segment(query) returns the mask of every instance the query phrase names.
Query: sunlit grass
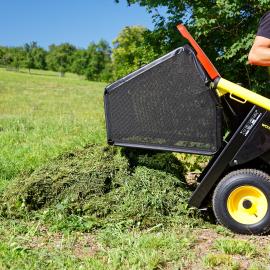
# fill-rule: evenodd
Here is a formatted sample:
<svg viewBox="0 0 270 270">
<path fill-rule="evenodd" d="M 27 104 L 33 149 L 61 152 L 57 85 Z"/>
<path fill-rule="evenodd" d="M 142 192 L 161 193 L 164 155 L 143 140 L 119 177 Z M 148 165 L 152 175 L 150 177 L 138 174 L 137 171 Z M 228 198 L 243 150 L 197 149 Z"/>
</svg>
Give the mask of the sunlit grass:
<svg viewBox="0 0 270 270">
<path fill-rule="evenodd" d="M 233 255 L 236 254 L 248 256 L 255 256 L 257 253 L 257 248 L 252 244 L 247 241 L 236 239 L 228 239 L 222 238 L 224 239 L 220 239 L 216 240 L 215 245 L 216 249 L 225 253 L 225 254 L 229 254 Z"/>
<path fill-rule="evenodd" d="M 203 222 L 193 222 L 191 213 L 176 216 L 169 227 L 163 226 L 162 221 L 158 225 L 143 229 L 125 226 L 128 219 L 126 214 L 122 223 L 108 220 L 109 227 L 98 227 L 93 231 L 93 216 L 71 214 L 61 216 L 61 204 L 52 209 L 47 209 L 37 212 L 26 212 L 23 218 L 0 216 L 0 269 L 167 269 L 269 269 L 268 241 L 261 242 L 261 237 L 242 239 L 222 227 Z M 4 189 L 18 174 L 35 170 L 42 165 L 62 153 L 94 143 L 106 144 L 103 105 L 103 90 L 106 83 L 96 83 L 87 81 L 77 75 L 68 74 L 62 79 L 57 72 L 33 70 L 21 70 L 17 72 L 0 69 L 0 190 Z M 119 197 L 119 205 L 125 214 L 129 210 L 136 209 L 139 199 L 145 194 L 146 205 L 162 206 L 165 200 L 156 200 L 168 195 L 162 194 L 169 179 L 160 169 L 159 175 L 163 175 L 161 188 L 154 189 L 151 185 L 145 185 L 145 193 L 141 197 L 132 195 Z M 184 163 L 187 170 L 198 173 L 207 161 L 202 157 L 180 154 L 176 156 Z M 134 191 L 138 183 L 145 183 L 154 176 L 151 170 L 143 168 L 149 174 L 138 173 L 138 182 L 134 181 Z M 122 198 L 127 198 L 123 204 Z M 102 205 L 98 206 L 102 212 Z"/>
<path fill-rule="evenodd" d="M 56 73 L 44 71 L 32 71 L 32 74 L 28 74 L 28 71 L 21 72 L 7 71 L 0 68 L 0 184 L 0 189 L 4 184 L 6 180 L 10 180 L 20 172 L 32 170 L 64 151 L 80 147 L 92 142 L 105 143 L 105 131 L 103 107 L 103 95 L 104 83 L 96 83 L 87 81 L 73 74 L 68 74 L 63 78 L 58 77 Z"/>
</svg>

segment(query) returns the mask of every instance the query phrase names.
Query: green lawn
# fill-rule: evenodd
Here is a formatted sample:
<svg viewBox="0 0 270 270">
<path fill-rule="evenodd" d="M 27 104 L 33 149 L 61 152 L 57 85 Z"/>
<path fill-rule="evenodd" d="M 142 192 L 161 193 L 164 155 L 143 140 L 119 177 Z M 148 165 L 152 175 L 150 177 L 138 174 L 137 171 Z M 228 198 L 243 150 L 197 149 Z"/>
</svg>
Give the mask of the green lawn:
<svg viewBox="0 0 270 270">
<path fill-rule="evenodd" d="M 88 229 L 89 217 L 72 215 L 68 217 L 61 215 L 61 205 L 57 211 L 45 209 L 36 213 L 27 213 L 23 219 L 0 216 L 0 269 L 167 269 L 247 269 L 252 270 L 269 269 L 270 265 L 269 253 L 270 249 L 270 237 L 237 236 L 222 227 L 199 219 L 195 222 L 189 222 L 193 217 L 185 217 L 173 220 L 168 228 L 161 223 L 155 226 L 142 229 L 121 227 L 121 223 L 111 222 L 110 226 L 92 231 Z M 68 74 L 63 78 L 58 77 L 57 73 L 33 70 L 29 75 L 27 71 L 17 72 L 0 69 L 0 186 L 2 191 L 17 177 L 26 172 L 31 172 L 55 157 L 67 151 L 82 148 L 86 145 L 94 143 L 106 144 L 103 105 L 103 95 L 104 83 L 89 82 L 73 74 Z M 186 156 L 180 155 L 187 168 L 197 169 Z"/>
<path fill-rule="evenodd" d="M 104 83 L 92 83 L 84 80 L 72 74 L 67 74 L 65 78 L 58 77 L 57 73 L 49 72 L 32 71 L 32 74 L 15 72 L 8 72 L 0 68 L 0 182 L 2 186 L 6 181 L 11 179 L 19 173 L 26 170 L 32 170 L 66 150 L 80 147 L 90 142 L 105 142 L 104 129 L 103 104 L 103 95 Z"/>
</svg>

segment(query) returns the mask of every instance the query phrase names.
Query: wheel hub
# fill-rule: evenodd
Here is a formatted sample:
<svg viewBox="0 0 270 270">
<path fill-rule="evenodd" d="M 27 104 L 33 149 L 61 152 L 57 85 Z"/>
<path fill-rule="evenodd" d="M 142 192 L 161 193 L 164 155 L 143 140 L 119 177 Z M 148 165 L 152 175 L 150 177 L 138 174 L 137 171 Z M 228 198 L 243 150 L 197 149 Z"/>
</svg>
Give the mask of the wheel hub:
<svg viewBox="0 0 270 270">
<path fill-rule="evenodd" d="M 243 207 L 246 209 L 250 209 L 252 206 L 252 202 L 249 200 L 244 200 L 243 203 Z"/>
<path fill-rule="evenodd" d="M 268 208 L 268 203 L 266 197 L 263 192 L 259 189 L 253 186 L 242 186 L 233 190 L 230 194 L 227 200 L 227 208 L 229 213 L 233 219 L 242 224 L 250 225 L 255 224 L 261 221 L 265 216 L 267 212 Z"/>
</svg>

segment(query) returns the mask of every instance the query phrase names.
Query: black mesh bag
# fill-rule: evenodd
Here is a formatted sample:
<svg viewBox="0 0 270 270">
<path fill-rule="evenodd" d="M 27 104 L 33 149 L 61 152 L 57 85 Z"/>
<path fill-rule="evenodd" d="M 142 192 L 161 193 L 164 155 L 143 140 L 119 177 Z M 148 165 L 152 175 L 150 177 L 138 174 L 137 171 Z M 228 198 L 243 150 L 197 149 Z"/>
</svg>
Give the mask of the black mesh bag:
<svg viewBox="0 0 270 270">
<path fill-rule="evenodd" d="M 207 86 L 209 83 L 209 78 L 198 61 L 192 49 L 188 46 L 184 46 L 173 51 L 123 78 L 108 86 L 105 90 L 105 106 L 106 122 L 108 142 L 115 145 L 150 149 L 211 155 L 218 151 L 221 145 L 222 131 L 222 110 L 217 96 L 215 92 Z"/>
</svg>

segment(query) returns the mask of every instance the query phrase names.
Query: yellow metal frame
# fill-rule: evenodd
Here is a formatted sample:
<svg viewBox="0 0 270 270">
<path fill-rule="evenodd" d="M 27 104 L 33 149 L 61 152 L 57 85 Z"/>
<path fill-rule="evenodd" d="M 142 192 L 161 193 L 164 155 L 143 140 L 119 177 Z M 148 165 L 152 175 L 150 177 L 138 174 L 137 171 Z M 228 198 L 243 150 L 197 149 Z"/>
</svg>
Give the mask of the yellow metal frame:
<svg viewBox="0 0 270 270">
<path fill-rule="evenodd" d="M 270 111 L 270 100 L 258 94 L 243 87 L 239 85 L 222 78 L 220 78 L 218 83 L 217 86 L 217 92 L 219 96 L 222 96 L 229 92 L 231 98 L 241 103 L 249 102 L 265 109 L 269 111 Z"/>
</svg>

